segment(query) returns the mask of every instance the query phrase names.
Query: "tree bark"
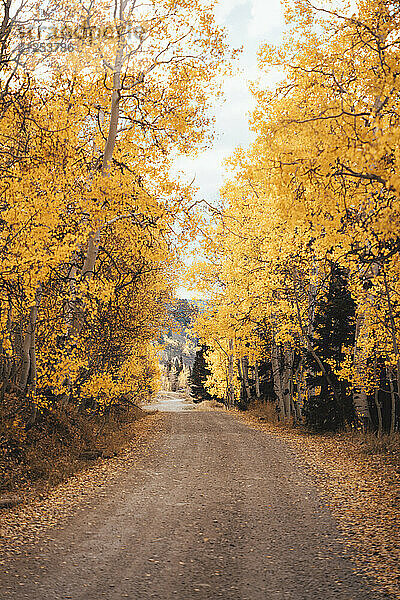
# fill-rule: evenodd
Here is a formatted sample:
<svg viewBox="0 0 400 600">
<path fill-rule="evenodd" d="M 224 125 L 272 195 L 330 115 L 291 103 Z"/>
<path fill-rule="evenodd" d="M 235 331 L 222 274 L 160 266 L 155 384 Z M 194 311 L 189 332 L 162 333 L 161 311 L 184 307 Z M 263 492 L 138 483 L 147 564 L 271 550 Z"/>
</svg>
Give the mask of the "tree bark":
<svg viewBox="0 0 400 600">
<path fill-rule="evenodd" d="M 102 175 L 107 176 L 110 166 L 116 143 L 120 116 L 120 104 L 122 87 L 121 82 L 121 75 L 124 59 L 124 54 L 126 47 L 126 38 L 121 28 L 120 31 L 115 59 L 114 61 L 113 84 L 111 102 L 111 110 L 109 128 L 103 155 L 102 170 Z M 120 0 L 120 25 L 125 22 L 124 11 L 126 3 Z"/>
<path fill-rule="evenodd" d="M 242 357 L 241 360 L 242 374 L 245 393 L 246 393 L 247 403 L 251 403 L 251 391 L 249 383 L 248 374 L 248 367 L 249 369 L 248 361 L 248 357 Z"/>
<path fill-rule="evenodd" d="M 235 393 L 233 379 L 234 381 L 234 360 L 233 353 L 234 347 L 233 340 L 229 339 L 228 345 L 229 349 L 228 362 L 228 407 L 233 407 L 235 403 Z"/>
<path fill-rule="evenodd" d="M 279 414 L 279 420 L 286 421 L 286 410 L 283 395 L 282 383 L 281 376 L 281 353 L 280 349 L 273 339 L 271 354 L 272 369 L 274 385 L 274 391 L 276 395 L 278 400 Z"/>
<path fill-rule="evenodd" d="M 36 378 L 37 372 L 36 361 L 35 332 L 39 307 L 42 295 L 42 287 L 39 285 L 36 292 L 34 305 L 31 307 L 28 320 L 27 330 L 24 339 L 22 350 L 22 369 L 18 383 L 18 387 L 24 392 L 25 392 L 29 379 L 31 384 L 36 387 Z"/>
<path fill-rule="evenodd" d="M 283 356 L 282 384 L 281 388 L 283 395 L 283 400 L 285 407 L 285 416 L 286 420 L 290 420 L 291 416 L 291 386 L 292 364 L 291 355 L 292 357 L 292 351 L 286 343 L 283 349 L 282 357 Z"/>
<path fill-rule="evenodd" d="M 258 367 L 259 369 L 258 361 L 255 361 L 254 371 L 255 377 L 256 396 L 258 400 L 261 398 L 259 372 Z"/>
<path fill-rule="evenodd" d="M 400 401 L 400 357 L 399 348 L 397 340 L 397 333 L 391 297 L 387 279 L 386 271 L 383 268 L 383 275 L 387 300 L 391 336 L 393 351 L 396 357 L 396 387 L 397 397 Z M 392 377 L 390 377 L 392 402 L 390 432 L 393 433 L 396 427 L 396 398 L 394 390 L 393 381 Z M 392 369 L 390 369 L 390 373 L 392 373 Z"/>
<path fill-rule="evenodd" d="M 395 430 L 396 414 L 396 397 L 393 382 L 392 371 L 391 367 L 386 369 L 387 377 L 389 382 L 391 401 L 391 416 L 389 434 L 393 434 Z"/>
<path fill-rule="evenodd" d="M 375 383 L 374 396 L 374 400 L 377 413 L 378 423 L 378 436 L 382 435 L 383 431 L 383 427 L 382 410 L 379 400 L 379 386 L 377 382 L 378 373 L 377 372 L 377 356 L 375 352 L 374 361 L 374 377 Z"/>
</svg>

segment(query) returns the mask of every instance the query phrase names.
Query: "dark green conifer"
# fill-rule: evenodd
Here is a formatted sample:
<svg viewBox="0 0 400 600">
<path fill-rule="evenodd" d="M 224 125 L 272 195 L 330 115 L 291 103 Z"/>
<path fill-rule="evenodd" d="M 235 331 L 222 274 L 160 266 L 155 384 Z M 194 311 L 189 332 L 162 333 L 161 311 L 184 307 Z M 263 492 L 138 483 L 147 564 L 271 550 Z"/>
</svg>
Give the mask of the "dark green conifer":
<svg viewBox="0 0 400 600">
<path fill-rule="evenodd" d="M 200 349 L 196 353 L 196 355 L 189 379 L 189 383 L 194 402 L 198 403 L 207 400 L 211 400 L 212 397 L 205 387 L 205 385 L 207 378 L 211 373 L 207 366 L 206 359 L 207 347 L 203 344 Z"/>
<path fill-rule="evenodd" d="M 320 366 L 309 356 L 309 360 L 314 372 L 319 374 L 314 377 L 310 377 L 309 384 L 316 388 L 320 387 L 320 392 L 309 399 L 304 408 L 306 423 L 311 427 L 318 430 L 336 430 L 354 419 L 354 409 L 348 383 L 337 378 L 329 362 L 333 361 L 338 366 L 344 361 L 344 348 L 354 346 L 355 326 L 355 304 L 348 289 L 346 272 L 335 264 L 332 263 L 328 291 L 325 297 L 317 306 L 314 327 L 315 332 L 313 346 L 317 355 L 323 363 L 325 373 L 321 372 Z"/>
</svg>

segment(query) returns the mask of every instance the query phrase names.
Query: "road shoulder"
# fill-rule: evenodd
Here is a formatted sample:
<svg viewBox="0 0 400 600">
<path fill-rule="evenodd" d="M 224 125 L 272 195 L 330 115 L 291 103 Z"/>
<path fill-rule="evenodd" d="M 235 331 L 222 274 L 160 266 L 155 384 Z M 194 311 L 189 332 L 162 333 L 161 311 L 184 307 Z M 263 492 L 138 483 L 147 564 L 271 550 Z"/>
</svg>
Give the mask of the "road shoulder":
<svg viewBox="0 0 400 600">
<path fill-rule="evenodd" d="M 387 462 L 382 457 L 363 455 L 358 445 L 350 434 L 334 435 L 315 435 L 294 429 L 284 428 L 261 421 L 257 416 L 233 411 L 234 416 L 251 427 L 277 437 L 286 442 L 309 470 L 321 496 L 332 512 L 345 539 L 346 552 L 355 566 L 357 572 L 372 578 L 396 599 L 400 599 L 400 490 L 398 472 L 395 466 Z"/>
<path fill-rule="evenodd" d="M 11 509 L 0 511 L 0 568 L 12 555 L 18 555 L 26 545 L 36 543 L 46 531 L 52 528 L 62 528 L 66 519 L 72 515 L 80 504 L 102 495 L 102 491 L 105 486 L 117 480 L 127 469 L 136 468 L 151 454 L 159 435 L 164 431 L 165 419 L 158 413 L 147 415 L 135 424 L 135 434 L 133 438 L 121 451 L 116 457 L 108 459 L 100 459 L 87 468 L 72 475 L 64 482 L 42 494 L 30 497 L 23 504 Z"/>
</svg>

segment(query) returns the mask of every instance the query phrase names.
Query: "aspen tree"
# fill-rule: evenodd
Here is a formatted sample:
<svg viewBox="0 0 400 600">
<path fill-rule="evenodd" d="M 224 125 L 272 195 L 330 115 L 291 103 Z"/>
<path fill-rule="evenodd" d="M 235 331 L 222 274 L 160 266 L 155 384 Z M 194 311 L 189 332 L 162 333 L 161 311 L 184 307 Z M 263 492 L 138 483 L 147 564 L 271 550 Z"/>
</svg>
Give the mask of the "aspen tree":
<svg viewBox="0 0 400 600">
<path fill-rule="evenodd" d="M 289 32 L 285 43 L 276 48 L 264 44 L 260 50 L 260 66 L 279 65 L 285 72 L 285 80 L 273 91 L 254 85 L 253 90 L 257 106 L 250 124 L 258 137 L 248 152 L 237 150 L 231 160 L 236 176 L 222 191 L 224 207 L 220 218 L 216 217 L 208 237 L 216 236 L 220 245 L 219 251 L 205 243 L 213 265 L 217 264 L 222 287 L 209 286 L 210 297 L 215 306 L 215 328 L 199 322 L 199 330 L 207 344 L 211 334 L 226 337 L 228 329 L 235 327 L 239 336 L 252 338 L 254 354 L 260 344 L 256 334 L 261 328 L 273 333 L 274 342 L 268 350 L 273 363 L 275 393 L 283 414 L 288 411 L 284 406 L 282 374 L 286 360 L 282 354 L 285 348 L 297 356 L 298 366 L 292 363 L 290 380 L 304 398 L 319 391 L 307 388 L 307 367 L 300 362 L 309 356 L 329 383 L 331 368 L 336 378 L 352 383 L 359 422 L 371 420 L 370 410 L 381 374 L 378 369 L 386 370 L 392 398 L 390 421 L 394 430 L 398 417 L 398 290 L 399 158 L 397 143 L 399 132 L 398 31 L 399 10 L 390 2 L 361 0 L 355 14 L 328 7 L 319 9 L 307 0 L 301 0 L 288 7 Z M 346 270 L 350 292 L 357 306 L 358 324 L 355 346 L 343 348 L 342 364 L 325 364 L 316 351 L 314 322 L 316 306 L 327 293 L 326 284 L 331 262 Z M 336 399 L 340 402 L 340 393 L 333 379 L 329 384 Z M 219 366 L 209 383 L 218 389 Z M 207 267 L 199 266 L 200 275 L 207 284 Z M 372 278 L 364 275 L 371 270 L 375 271 Z"/>
</svg>

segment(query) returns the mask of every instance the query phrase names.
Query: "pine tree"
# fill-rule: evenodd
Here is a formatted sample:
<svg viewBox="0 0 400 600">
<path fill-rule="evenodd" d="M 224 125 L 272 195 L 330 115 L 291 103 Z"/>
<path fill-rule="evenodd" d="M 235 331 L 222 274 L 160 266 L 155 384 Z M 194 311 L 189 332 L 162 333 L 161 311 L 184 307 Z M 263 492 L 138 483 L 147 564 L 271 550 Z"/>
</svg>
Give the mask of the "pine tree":
<svg viewBox="0 0 400 600">
<path fill-rule="evenodd" d="M 205 385 L 207 378 L 211 373 L 207 366 L 206 360 L 207 346 L 203 344 L 200 349 L 196 353 L 195 359 L 189 379 L 189 383 L 194 402 L 198 403 L 207 400 L 211 400 L 212 397 L 205 387 Z"/>
<path fill-rule="evenodd" d="M 313 363 L 313 370 L 319 374 L 310 380 L 311 385 L 321 391 L 308 399 L 304 408 L 306 423 L 314 429 L 323 430 L 335 430 L 354 419 L 354 412 L 353 405 L 347 382 L 338 378 L 331 365 L 335 364 L 337 368 L 344 359 L 343 348 L 353 346 L 355 333 L 355 305 L 348 289 L 346 272 L 336 265 L 332 263 L 328 292 L 326 296 L 319 304 L 316 311 L 314 348 L 316 353 L 322 361 L 325 371 L 321 372 L 320 367 Z"/>
</svg>

